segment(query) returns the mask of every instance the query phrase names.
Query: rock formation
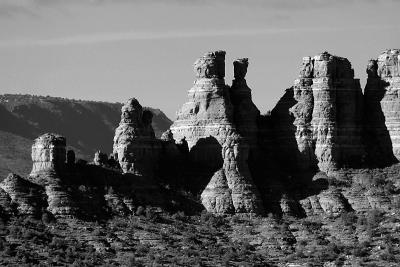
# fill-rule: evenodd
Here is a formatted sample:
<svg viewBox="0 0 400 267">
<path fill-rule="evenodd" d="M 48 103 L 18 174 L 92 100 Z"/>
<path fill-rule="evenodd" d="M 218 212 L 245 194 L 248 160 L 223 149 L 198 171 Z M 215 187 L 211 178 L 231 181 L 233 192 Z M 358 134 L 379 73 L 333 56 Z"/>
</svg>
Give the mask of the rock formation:
<svg viewBox="0 0 400 267">
<path fill-rule="evenodd" d="M 365 140 L 369 157 L 369 161 L 370 165 L 379 166 L 383 166 L 388 165 L 400 159 L 400 115 L 398 111 L 400 108 L 399 96 L 400 82 L 400 49 L 390 49 L 385 51 L 379 56 L 377 60 L 370 60 L 367 67 L 367 71 L 368 77 L 365 89 Z"/>
<path fill-rule="evenodd" d="M 299 77 L 295 82 L 293 89 L 294 93 L 293 95 L 297 103 L 291 110 L 295 118 L 294 124 L 296 127 L 296 139 L 299 152 L 297 160 L 297 165 L 305 169 L 312 168 L 316 163 L 316 157 L 314 153 L 315 148 L 315 144 L 313 136 L 311 123 L 314 106 L 314 98 L 312 86 L 313 82 L 313 61 L 311 57 L 304 57 Z"/>
<path fill-rule="evenodd" d="M 144 110 L 137 100 L 134 98 L 130 98 L 121 109 L 121 121 L 115 132 L 114 141 L 113 152 L 118 160 L 123 172 L 143 176 L 153 176 L 155 169 L 155 164 L 158 160 L 160 149 L 160 143 L 156 138 L 151 124 L 152 120 L 152 114 L 149 110 Z"/>
<path fill-rule="evenodd" d="M 362 93 L 358 79 L 354 79 L 354 73 L 350 63 L 347 59 L 331 55 L 325 52 L 312 58 L 304 57 L 299 77 L 295 82 L 294 87 L 287 91 L 287 99 L 281 106 L 280 114 L 285 114 L 285 110 L 288 106 L 293 118 L 292 123 L 289 117 L 283 130 L 278 124 L 276 136 L 280 136 L 280 132 L 290 136 L 284 137 L 287 147 L 293 146 L 291 127 L 293 127 L 294 137 L 297 144 L 295 150 L 297 155 L 295 161 L 300 168 L 313 168 L 316 163 L 321 171 L 329 171 L 342 167 L 359 166 L 363 158 L 364 152 L 361 140 L 362 136 Z M 280 124 L 280 119 L 275 120 Z M 290 99 L 293 93 L 293 100 Z"/>
<path fill-rule="evenodd" d="M 234 213 L 234 207 L 232 202 L 232 198 L 230 190 L 224 170 L 221 169 L 215 172 L 210 181 L 204 190 L 202 194 L 202 200 L 204 207 L 205 205 L 206 210 L 216 212 L 214 213 L 227 214 Z"/>
<path fill-rule="evenodd" d="M 42 198 L 43 196 L 43 191 L 41 187 L 26 180 L 15 174 L 10 173 L 7 178 L 0 183 L 0 188 L 10 197 L 11 203 L 15 204 L 18 212 L 22 214 L 34 215 L 39 213 L 43 207 L 44 201 Z M 5 203 L 4 207 L 10 211 L 12 207 Z"/>
<path fill-rule="evenodd" d="M 207 53 L 193 64 L 196 77 L 194 85 L 188 92 L 189 101 L 178 111 L 176 120 L 170 128 L 176 140 L 184 139 L 188 144 L 190 160 L 196 164 L 203 167 L 203 171 L 217 172 L 211 180 L 202 195 L 202 203 L 209 211 L 217 213 L 230 211 L 233 207 L 226 207 L 230 197 L 235 212 L 249 212 L 258 213 L 262 212 L 262 206 L 258 191 L 253 182 L 247 163 L 249 145 L 244 138 L 240 136 L 234 122 L 234 108 L 230 100 L 229 88 L 225 83 L 225 51 L 220 51 Z M 237 79 L 243 82 L 246 66 L 242 66 L 240 72 L 237 68 Z M 222 199 L 219 193 L 209 194 L 220 191 L 221 187 L 226 189 L 223 176 L 230 190 L 226 190 Z M 206 172 L 203 179 L 210 181 L 211 176 Z M 247 65 L 244 60 L 240 64 Z"/>
<path fill-rule="evenodd" d="M 76 159 L 73 150 L 66 151 L 66 138 L 60 135 L 47 133 L 37 138 L 32 146 L 32 171 L 26 179 L 12 173 L 0 183 L 0 214 L 22 214 L 37 215 L 45 211 L 57 216 L 71 216 L 97 218 L 104 216 L 133 214 L 138 206 L 150 204 L 161 207 L 165 202 L 179 208 L 175 200 L 165 201 L 166 195 L 176 197 L 175 186 L 185 184 L 181 188 L 200 195 L 205 210 L 218 214 L 251 213 L 261 214 L 267 211 L 281 211 L 285 216 L 322 215 L 337 216 L 346 211 L 364 212 L 375 207 L 388 211 L 394 206 L 395 199 L 386 195 L 388 191 L 397 192 L 399 186 L 388 183 L 383 186 L 371 187 L 373 172 L 355 175 L 351 186 L 351 171 L 347 167 L 388 165 L 400 159 L 400 118 L 399 114 L 400 64 L 400 50 L 387 50 L 375 60 L 370 60 L 367 68 L 368 78 L 364 97 L 349 60 L 325 52 L 314 57 L 303 58 L 300 74 L 293 87 L 288 89 L 270 114 L 262 115 L 252 101 L 251 91 L 246 82 L 248 58 L 234 60 L 234 79 L 231 87 L 225 84 L 225 51 L 208 52 L 194 63 L 196 79 L 193 86 L 188 92 L 188 100 L 177 113 L 177 118 L 169 130 L 163 133 L 160 139 L 156 139 L 152 125 L 153 113 L 142 107 L 136 99 L 129 99 L 121 109 L 121 122 L 115 131 L 113 152 L 110 157 L 98 151 L 90 164 Z"/>
<path fill-rule="evenodd" d="M 68 178 L 67 175 L 67 166 L 73 165 L 75 160 L 73 151 L 69 150 L 67 154 L 66 149 L 66 138 L 60 135 L 51 133 L 47 133 L 36 138 L 32 147 L 32 159 L 33 165 L 32 170 L 29 176 L 29 180 L 39 185 L 44 187 L 45 195 L 47 199 L 47 210 L 55 215 L 76 215 L 77 211 L 77 207 L 70 192 L 67 189 Z"/>
<path fill-rule="evenodd" d="M 258 129 L 257 122 L 260 115 L 260 112 L 253 102 L 252 100 L 251 91 L 247 84 L 245 77 L 247 73 L 248 64 L 248 60 L 249 59 L 245 58 L 234 60 L 234 78 L 230 91 L 230 96 L 232 103 L 234 107 L 234 122 L 238 131 L 240 135 L 244 137 L 249 144 L 253 148 L 257 146 Z"/>
<path fill-rule="evenodd" d="M 56 176 L 61 172 L 65 171 L 66 153 L 66 140 L 63 136 L 55 134 L 50 133 L 46 133 L 34 140 L 34 144 L 32 146 L 32 159 L 33 165 L 30 177 L 34 180 L 39 183 L 44 183 L 49 180 Z"/>
<path fill-rule="evenodd" d="M 97 165 L 103 165 L 107 164 L 108 160 L 108 158 L 107 154 L 100 152 L 102 151 L 97 151 L 95 154 L 93 161 L 94 164 Z"/>
</svg>

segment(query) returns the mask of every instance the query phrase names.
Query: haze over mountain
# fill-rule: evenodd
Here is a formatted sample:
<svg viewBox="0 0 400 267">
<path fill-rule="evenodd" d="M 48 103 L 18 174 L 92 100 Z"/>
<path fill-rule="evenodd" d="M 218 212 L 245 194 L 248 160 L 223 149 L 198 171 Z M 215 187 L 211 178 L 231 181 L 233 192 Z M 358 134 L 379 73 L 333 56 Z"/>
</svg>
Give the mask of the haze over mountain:
<svg viewBox="0 0 400 267">
<path fill-rule="evenodd" d="M 46 96 L 20 95 L 5 94 L 0 96 L 0 177 L 4 178 L 10 171 L 25 175 L 31 171 L 31 160 L 30 153 L 33 139 L 46 132 L 52 132 L 61 133 L 67 137 L 70 145 L 77 153 L 77 157 L 92 161 L 95 151 L 100 150 L 106 153 L 112 153 L 112 141 L 115 129 L 119 123 L 122 104 L 102 102 L 77 100 Z M 172 123 L 160 109 L 149 108 L 154 115 L 153 124 L 156 136 L 160 136 Z"/>
</svg>

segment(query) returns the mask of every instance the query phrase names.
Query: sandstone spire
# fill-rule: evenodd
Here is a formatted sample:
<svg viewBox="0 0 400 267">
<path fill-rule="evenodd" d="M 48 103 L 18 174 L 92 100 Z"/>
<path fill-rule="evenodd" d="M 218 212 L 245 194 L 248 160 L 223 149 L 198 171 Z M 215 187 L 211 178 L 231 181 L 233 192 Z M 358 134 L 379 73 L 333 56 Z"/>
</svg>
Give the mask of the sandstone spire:
<svg viewBox="0 0 400 267">
<path fill-rule="evenodd" d="M 234 110 L 229 93 L 229 88 L 225 83 L 225 51 L 214 51 L 206 54 L 194 63 L 196 78 L 194 85 L 188 92 L 188 100 L 177 113 L 177 119 L 170 128 L 176 140 L 184 139 L 188 142 L 190 159 L 194 162 L 201 165 L 206 169 L 216 171 L 212 179 L 208 176 L 204 177 L 209 183 L 201 196 L 203 204 L 209 211 L 217 213 L 238 212 L 251 212 L 258 213 L 262 212 L 262 206 L 258 191 L 254 184 L 246 162 L 248 155 L 248 143 L 239 135 L 234 122 Z M 244 79 L 245 69 L 237 70 L 238 79 Z M 224 188 L 223 202 L 221 198 L 219 191 Z M 227 185 L 230 190 L 225 190 Z"/>
<path fill-rule="evenodd" d="M 30 175 L 31 179 L 42 179 L 51 178 L 51 176 L 57 175 L 65 169 L 66 159 L 66 140 L 63 136 L 56 134 L 50 133 L 46 133 L 36 138 L 32 147 L 32 158 L 33 166 Z"/>
<path fill-rule="evenodd" d="M 134 98 L 130 98 L 121 109 L 121 120 L 119 126 L 115 131 L 113 151 L 114 155 L 117 155 L 118 160 L 123 172 L 127 173 L 127 172 L 142 176 L 145 175 L 152 176 L 154 173 L 160 148 L 160 145 L 158 141 L 155 137 L 154 131 L 151 125 L 152 119 L 152 114 L 149 110 L 144 110 L 137 100 Z"/>
<path fill-rule="evenodd" d="M 274 133 L 277 141 L 281 140 L 283 149 L 281 158 L 292 157 L 289 164 L 294 164 L 303 169 L 318 169 L 324 171 L 329 171 L 344 167 L 355 167 L 360 166 L 364 158 L 364 150 L 362 142 L 362 111 L 363 97 L 358 78 L 354 80 L 354 73 L 350 63 L 347 59 L 331 55 L 327 51 L 312 58 L 308 57 L 303 58 L 302 65 L 299 77 L 294 83 L 294 87 L 287 90 L 284 96 L 272 112 L 275 124 Z M 287 108 L 292 115 L 288 117 Z"/>
<path fill-rule="evenodd" d="M 368 79 L 365 89 L 365 136 L 369 158 L 371 163 L 387 165 L 400 160 L 400 113 L 397 111 L 400 110 L 399 94 L 400 90 L 400 49 L 387 49 L 379 55 L 377 60 L 369 60 L 367 68 Z"/>
<path fill-rule="evenodd" d="M 234 121 L 238 131 L 247 141 L 253 147 L 257 146 L 257 139 L 258 131 L 257 122 L 260 112 L 252 101 L 251 89 L 248 86 L 245 77 L 247 73 L 248 64 L 248 59 L 246 58 L 236 59 L 233 63 L 234 69 L 234 78 L 230 92 L 231 100 L 234 107 Z"/>
</svg>

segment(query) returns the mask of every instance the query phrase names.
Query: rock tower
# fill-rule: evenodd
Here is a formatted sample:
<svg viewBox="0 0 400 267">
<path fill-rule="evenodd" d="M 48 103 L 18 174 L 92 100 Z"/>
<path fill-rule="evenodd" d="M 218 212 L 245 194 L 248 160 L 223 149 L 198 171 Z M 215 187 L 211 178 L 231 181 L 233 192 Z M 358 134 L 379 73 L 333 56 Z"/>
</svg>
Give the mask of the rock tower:
<svg viewBox="0 0 400 267">
<path fill-rule="evenodd" d="M 241 212 L 262 213 L 262 206 L 259 194 L 253 182 L 247 163 L 249 145 L 245 137 L 240 135 L 234 121 L 234 108 L 230 96 L 230 89 L 225 83 L 225 51 L 208 52 L 194 63 L 194 71 L 197 76 L 193 86 L 188 93 L 188 100 L 177 113 L 177 119 L 170 128 L 176 140 L 185 139 L 188 144 L 190 157 L 192 161 L 215 171 L 214 175 L 207 177 L 209 183 L 201 196 L 203 204 L 208 211 L 219 213 Z M 242 66 L 241 72 L 237 70 L 238 78 L 242 84 L 247 67 Z M 222 187 L 224 191 L 222 196 L 220 192 Z M 246 65 L 245 60 L 241 64 Z"/>
</svg>

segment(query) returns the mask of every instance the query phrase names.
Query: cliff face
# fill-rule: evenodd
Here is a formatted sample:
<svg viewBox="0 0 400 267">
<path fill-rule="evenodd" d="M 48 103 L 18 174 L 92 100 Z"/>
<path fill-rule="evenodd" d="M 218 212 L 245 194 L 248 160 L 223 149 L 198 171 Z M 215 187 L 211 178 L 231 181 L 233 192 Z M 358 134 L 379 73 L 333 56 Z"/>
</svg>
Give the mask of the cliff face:
<svg viewBox="0 0 400 267">
<path fill-rule="evenodd" d="M 34 140 L 34 144 L 32 146 L 32 158 L 33 166 L 30 175 L 33 179 L 46 178 L 51 179 L 59 173 L 65 171 L 66 153 L 66 141 L 65 137 L 55 134 L 45 134 Z"/>
<path fill-rule="evenodd" d="M 354 79 L 354 72 L 348 60 L 325 52 L 314 57 L 304 57 L 299 77 L 295 82 L 294 87 L 287 90 L 286 95 L 272 112 L 272 116 L 275 116 L 275 137 L 283 139 L 285 152 L 292 151 L 291 163 L 296 165 L 302 169 L 315 169 L 316 164 L 319 170 L 326 171 L 334 170 L 341 167 L 360 166 L 365 151 L 362 144 L 362 110 L 363 98 L 359 80 Z"/>
<path fill-rule="evenodd" d="M 190 160 L 194 163 L 205 167 L 205 175 L 201 178 L 208 182 L 215 171 L 213 178 L 202 194 L 202 201 L 207 210 L 218 213 L 231 211 L 260 213 L 262 206 L 258 191 L 253 182 L 247 163 L 249 145 L 243 137 L 239 135 L 235 123 L 234 107 L 230 97 L 230 89 L 225 83 L 225 51 L 217 51 L 206 54 L 194 63 L 194 70 L 197 77 L 193 87 L 188 92 L 189 101 L 178 111 L 176 120 L 170 128 L 176 140 L 184 139 L 188 144 Z M 235 91 L 235 97 L 243 91 L 248 95 L 248 90 L 245 86 L 244 76 L 247 68 L 246 62 L 241 62 L 240 65 L 244 64 L 241 71 L 243 73 L 237 75 L 238 81 Z M 224 202 L 219 200 L 219 189 L 222 184 L 227 185 L 230 190 L 225 190 Z M 236 119 L 243 120 L 239 111 Z"/>
<path fill-rule="evenodd" d="M 260 115 L 260 112 L 253 102 L 252 100 L 251 91 L 247 84 L 245 77 L 247 73 L 248 63 L 248 58 L 241 58 L 243 59 L 238 59 L 233 62 L 234 70 L 234 80 L 232 81 L 232 85 L 230 89 L 230 95 L 231 101 L 234 107 L 234 122 L 238 131 L 240 135 L 244 137 L 251 147 L 257 146 L 258 136 L 258 127 L 257 123 Z"/>
<path fill-rule="evenodd" d="M 387 165 L 400 160 L 400 116 L 399 112 L 400 108 L 399 96 L 400 82 L 400 49 L 391 49 L 385 51 L 379 56 L 377 60 L 370 60 L 367 67 L 367 71 L 368 77 L 365 89 L 365 136 L 367 148 L 369 156 L 370 164 L 375 165 Z"/>
<path fill-rule="evenodd" d="M 383 188 L 374 187 L 360 188 L 363 179 L 356 177 L 348 167 L 387 165 L 396 161 L 400 122 L 398 114 L 399 64 L 399 50 L 387 50 L 376 60 L 371 60 L 367 67 L 368 79 L 364 97 L 349 60 L 325 52 L 314 57 L 303 58 L 300 74 L 293 87 L 288 89 L 270 114 L 262 116 L 252 101 L 251 90 L 245 81 L 249 59 L 243 58 L 234 61 L 234 79 L 231 87 L 225 84 L 225 51 L 209 52 L 194 63 L 196 79 L 188 94 L 188 100 L 177 113 L 177 121 L 157 140 L 152 124 L 153 114 L 132 97 L 121 107 L 121 120 L 115 131 L 113 153 L 110 157 L 100 151 L 96 152 L 93 163 L 87 164 L 81 160 L 76 161 L 74 152 L 66 149 L 66 138 L 57 134 L 45 134 L 38 137 L 32 145 L 32 171 L 26 179 L 12 173 L 0 185 L 0 213 L 36 215 L 46 210 L 56 216 L 99 217 L 117 214 L 132 214 L 139 205 L 152 204 L 159 207 L 166 204 L 165 193 L 177 194 L 171 188 L 180 184 L 195 195 L 200 194 L 200 200 L 206 210 L 217 214 L 250 213 L 263 214 L 267 209 L 293 215 L 328 215 L 337 216 L 346 211 L 362 212 L 377 207 L 388 211 L 395 201 L 385 195 L 386 190 L 398 191 L 398 183 L 393 179 L 398 173 L 392 174 L 390 184 Z M 345 169 L 344 175 L 340 169 Z"/>
</svg>

